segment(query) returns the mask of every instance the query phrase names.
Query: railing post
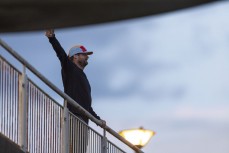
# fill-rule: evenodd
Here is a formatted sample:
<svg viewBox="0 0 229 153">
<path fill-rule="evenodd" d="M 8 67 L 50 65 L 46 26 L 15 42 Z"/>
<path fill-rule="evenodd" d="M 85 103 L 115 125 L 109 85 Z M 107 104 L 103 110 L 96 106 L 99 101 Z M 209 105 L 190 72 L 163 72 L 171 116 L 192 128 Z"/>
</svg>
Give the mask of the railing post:
<svg viewBox="0 0 229 153">
<path fill-rule="evenodd" d="M 62 122 L 63 131 L 62 134 L 63 134 L 62 141 L 62 153 L 69 153 L 69 147 L 70 149 L 69 140 L 69 111 L 67 107 L 67 101 L 65 100 L 64 104 L 64 108 Z"/>
<path fill-rule="evenodd" d="M 103 129 L 103 133 L 102 142 L 102 153 L 107 153 L 107 142 L 106 131 L 107 130 Z"/>
<path fill-rule="evenodd" d="M 28 150 L 28 144 L 27 140 L 28 130 L 28 111 L 27 106 L 28 102 L 27 91 L 27 87 L 28 81 L 26 73 L 26 69 L 24 65 L 23 66 L 23 71 L 21 77 L 20 75 L 19 84 L 19 143 L 21 147 L 21 149 L 25 152 L 29 151 Z"/>
</svg>

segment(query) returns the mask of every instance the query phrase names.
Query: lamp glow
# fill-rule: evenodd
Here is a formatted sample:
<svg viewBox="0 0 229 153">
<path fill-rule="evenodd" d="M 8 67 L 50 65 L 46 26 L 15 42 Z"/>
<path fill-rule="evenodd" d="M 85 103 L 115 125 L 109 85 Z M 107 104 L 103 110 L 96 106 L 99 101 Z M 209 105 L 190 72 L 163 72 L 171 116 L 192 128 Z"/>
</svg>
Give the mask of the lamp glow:
<svg viewBox="0 0 229 153">
<path fill-rule="evenodd" d="M 139 148 L 141 148 L 145 146 L 149 141 L 155 133 L 154 131 L 143 129 L 143 127 L 141 127 L 137 129 L 132 129 L 120 131 L 119 134 L 123 137 L 128 141 Z"/>
</svg>

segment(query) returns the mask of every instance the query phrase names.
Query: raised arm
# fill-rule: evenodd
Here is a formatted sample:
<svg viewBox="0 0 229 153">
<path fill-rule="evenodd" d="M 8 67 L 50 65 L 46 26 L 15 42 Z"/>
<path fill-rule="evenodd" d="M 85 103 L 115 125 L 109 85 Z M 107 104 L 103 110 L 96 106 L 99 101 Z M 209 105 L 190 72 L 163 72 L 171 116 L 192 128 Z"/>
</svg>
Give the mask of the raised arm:
<svg viewBox="0 0 229 153">
<path fill-rule="evenodd" d="M 56 53 L 58 58 L 60 58 L 58 59 L 60 60 L 62 67 L 65 61 L 66 63 L 67 58 L 68 58 L 66 53 L 62 47 L 57 39 L 56 40 L 55 34 L 53 29 L 49 29 L 48 31 L 47 29 L 45 35 L 48 37 L 49 41 L 51 44 Z"/>
</svg>

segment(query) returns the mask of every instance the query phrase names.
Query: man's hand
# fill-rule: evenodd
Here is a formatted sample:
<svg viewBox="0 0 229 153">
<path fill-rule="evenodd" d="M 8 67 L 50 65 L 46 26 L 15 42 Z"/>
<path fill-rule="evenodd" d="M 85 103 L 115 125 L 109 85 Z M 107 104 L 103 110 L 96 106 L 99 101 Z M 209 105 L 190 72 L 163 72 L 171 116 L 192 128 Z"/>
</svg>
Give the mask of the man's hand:
<svg viewBox="0 0 229 153">
<path fill-rule="evenodd" d="M 47 29 L 45 35 L 48 37 L 54 37 L 54 29 L 49 29 L 48 31 Z"/>
</svg>

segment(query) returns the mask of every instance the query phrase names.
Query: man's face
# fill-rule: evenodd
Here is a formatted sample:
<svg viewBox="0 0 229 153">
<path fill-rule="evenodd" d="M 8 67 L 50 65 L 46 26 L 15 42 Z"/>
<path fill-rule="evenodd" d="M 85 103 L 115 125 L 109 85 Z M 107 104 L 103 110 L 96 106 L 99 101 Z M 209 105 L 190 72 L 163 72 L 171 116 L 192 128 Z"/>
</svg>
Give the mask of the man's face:
<svg viewBox="0 0 229 153">
<path fill-rule="evenodd" d="M 76 57 L 76 61 L 81 67 L 85 67 L 88 63 L 88 61 L 87 61 L 89 57 L 87 54 L 78 54 L 74 56 L 78 56 Z"/>
</svg>

